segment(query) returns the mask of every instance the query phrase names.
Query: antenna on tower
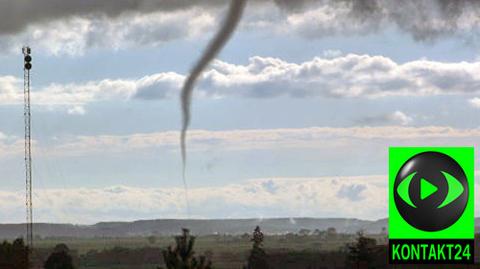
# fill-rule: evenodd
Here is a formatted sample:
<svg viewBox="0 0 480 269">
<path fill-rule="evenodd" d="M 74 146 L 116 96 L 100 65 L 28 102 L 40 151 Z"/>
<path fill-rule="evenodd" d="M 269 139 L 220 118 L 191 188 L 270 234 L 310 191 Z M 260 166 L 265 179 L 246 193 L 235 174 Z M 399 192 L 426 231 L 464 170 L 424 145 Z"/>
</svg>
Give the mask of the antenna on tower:
<svg viewBox="0 0 480 269">
<path fill-rule="evenodd" d="M 32 197 L 32 167 L 31 144 L 31 120 L 30 97 L 30 71 L 32 67 L 31 60 L 32 62 L 31 51 L 29 46 L 25 46 L 21 49 L 24 56 L 24 112 L 25 134 L 25 165 L 26 187 L 26 220 L 27 232 L 26 239 L 28 248 L 31 253 L 33 246 L 33 220 Z"/>
</svg>

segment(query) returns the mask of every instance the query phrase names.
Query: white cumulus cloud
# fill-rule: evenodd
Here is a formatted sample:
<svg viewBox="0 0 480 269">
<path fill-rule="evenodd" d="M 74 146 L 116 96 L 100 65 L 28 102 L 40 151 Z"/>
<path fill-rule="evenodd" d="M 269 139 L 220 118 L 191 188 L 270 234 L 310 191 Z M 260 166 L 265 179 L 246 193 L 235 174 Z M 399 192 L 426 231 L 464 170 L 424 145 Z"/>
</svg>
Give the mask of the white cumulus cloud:
<svg viewBox="0 0 480 269">
<path fill-rule="evenodd" d="M 268 98 L 283 96 L 298 98 L 326 97 L 335 98 L 377 98 L 397 96 L 470 95 L 480 93 L 480 62 L 466 62 L 448 63 L 425 60 L 416 60 L 400 64 L 387 57 L 364 55 L 349 54 L 332 58 L 323 58 L 317 57 L 301 63 L 288 62 L 281 59 L 257 56 L 250 58 L 249 63 L 245 65 L 237 65 L 218 60 L 204 73 L 195 92 L 197 98 L 223 98 L 227 97 Z M 127 100 L 133 98 L 145 100 L 168 99 L 177 97 L 185 75 L 172 72 L 163 72 L 136 79 L 108 79 L 78 83 L 57 84 L 53 83 L 32 92 L 32 101 L 37 105 L 62 105 L 79 106 L 94 102 L 109 100 Z M 0 80 L 0 105 L 17 104 L 23 102 L 21 79 L 10 76 L 2 76 Z M 403 124 L 408 124 L 412 120 L 402 112 L 397 110 L 391 117 L 398 120 Z M 475 98 L 470 102 L 475 105 Z"/>
<path fill-rule="evenodd" d="M 470 105 L 476 108 L 480 108 L 480 98 L 476 97 L 469 100 Z"/>
<path fill-rule="evenodd" d="M 401 125 L 403 126 L 411 124 L 414 120 L 412 116 L 410 116 L 403 112 L 399 110 L 398 110 L 391 113 L 381 115 L 369 116 L 360 119 L 357 121 L 361 124 L 368 125 Z"/>
</svg>

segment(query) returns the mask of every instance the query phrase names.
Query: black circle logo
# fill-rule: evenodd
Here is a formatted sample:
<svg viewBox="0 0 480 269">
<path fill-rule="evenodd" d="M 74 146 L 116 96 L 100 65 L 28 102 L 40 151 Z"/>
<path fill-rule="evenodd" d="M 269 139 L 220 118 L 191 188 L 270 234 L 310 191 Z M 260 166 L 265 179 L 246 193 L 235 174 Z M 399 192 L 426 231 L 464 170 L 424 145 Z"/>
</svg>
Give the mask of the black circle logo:
<svg viewBox="0 0 480 269">
<path fill-rule="evenodd" d="M 420 153 L 412 157 L 403 164 L 396 176 L 394 186 L 394 198 L 395 204 L 400 214 L 407 223 L 416 228 L 425 231 L 437 231 L 445 229 L 454 224 L 462 215 L 467 205 L 469 192 L 467 178 L 463 169 L 454 159 L 447 155 L 439 152 L 428 151 Z"/>
</svg>

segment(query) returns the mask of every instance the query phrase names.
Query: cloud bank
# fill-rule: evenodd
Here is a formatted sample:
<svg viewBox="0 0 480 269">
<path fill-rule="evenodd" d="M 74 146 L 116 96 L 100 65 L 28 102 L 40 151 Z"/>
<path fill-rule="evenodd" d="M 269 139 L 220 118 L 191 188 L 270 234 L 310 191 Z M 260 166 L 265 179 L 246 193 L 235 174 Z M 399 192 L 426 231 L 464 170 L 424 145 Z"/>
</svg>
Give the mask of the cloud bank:
<svg viewBox="0 0 480 269">
<path fill-rule="evenodd" d="M 227 184 L 223 186 L 190 188 L 191 218 L 258 218 L 281 217 L 344 217 L 376 220 L 388 216 L 388 176 L 376 175 L 368 176 L 342 176 L 299 178 L 270 178 L 252 179 L 236 184 Z M 75 223 L 89 224 L 101 221 L 125 221 L 143 219 L 170 218 L 185 218 L 185 206 L 183 198 L 183 189 L 178 187 L 146 188 L 127 186 L 110 186 L 112 187 L 56 189 L 35 189 L 35 221 L 40 222 Z M 23 194 L 21 191 L 0 191 L 0 222 L 24 222 Z M 475 188 L 480 187 L 478 177 Z M 476 216 L 480 214 L 477 205 Z M 476 205 L 480 202 L 477 196 Z"/>
<path fill-rule="evenodd" d="M 365 176 L 361 177 L 288 178 L 251 179 L 239 184 L 227 184 L 223 186 L 190 188 L 189 195 L 192 217 L 198 218 L 293 217 L 307 216 L 312 217 L 356 217 L 364 219 L 375 219 L 385 217 L 386 213 L 387 197 L 386 189 L 387 183 L 384 176 Z M 126 186 L 114 186 L 101 188 L 53 189 L 35 189 L 36 221 L 47 222 L 93 223 L 104 220 L 115 221 L 123 221 L 139 219 L 166 218 L 185 218 L 185 206 L 183 198 L 183 189 L 175 187 L 145 188 Z M 0 205 L 0 222 L 22 222 L 24 211 L 22 206 L 24 197 L 21 192 L 0 191 L 0 199 L 5 202 Z"/>
<path fill-rule="evenodd" d="M 431 145 L 476 145 L 480 139 L 480 129 L 459 129 L 443 126 L 429 126 L 419 127 L 395 125 L 388 126 L 340 127 L 283 128 L 279 129 L 256 129 L 215 131 L 194 129 L 189 136 L 188 141 L 193 151 L 199 152 L 214 149 L 218 151 L 244 151 L 267 150 L 308 149 L 348 149 L 352 151 L 365 150 L 369 152 L 376 148 L 386 149 L 390 146 L 409 145 L 409 146 L 420 145 L 424 146 Z M 92 154 L 107 154 L 154 150 L 159 147 L 176 153 L 178 145 L 178 131 L 165 131 L 150 133 L 137 133 L 125 135 L 65 136 L 55 137 L 55 143 L 40 141 L 34 141 L 34 150 L 38 150 L 44 156 L 53 155 L 64 156 L 88 156 Z M 0 158 L 9 158 L 23 153 L 23 138 L 3 134 L 0 138 Z M 340 155 L 344 151 L 337 151 Z"/>
</svg>

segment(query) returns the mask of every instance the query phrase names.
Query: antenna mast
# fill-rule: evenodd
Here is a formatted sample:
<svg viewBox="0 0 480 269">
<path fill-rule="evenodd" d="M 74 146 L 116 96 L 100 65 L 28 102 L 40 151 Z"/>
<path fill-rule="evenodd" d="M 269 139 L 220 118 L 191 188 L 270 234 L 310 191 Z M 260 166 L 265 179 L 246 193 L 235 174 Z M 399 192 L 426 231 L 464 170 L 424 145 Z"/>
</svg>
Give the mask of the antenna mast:
<svg viewBox="0 0 480 269">
<path fill-rule="evenodd" d="M 30 97 L 30 71 L 32 67 L 31 60 L 32 62 L 31 51 L 30 47 L 26 46 L 22 48 L 22 52 L 24 56 L 24 111 L 25 133 L 25 165 L 26 187 L 26 222 L 27 230 L 26 241 L 29 251 L 31 252 L 33 248 L 33 227 L 32 192 L 32 168 L 31 145 L 31 120 Z"/>
</svg>

